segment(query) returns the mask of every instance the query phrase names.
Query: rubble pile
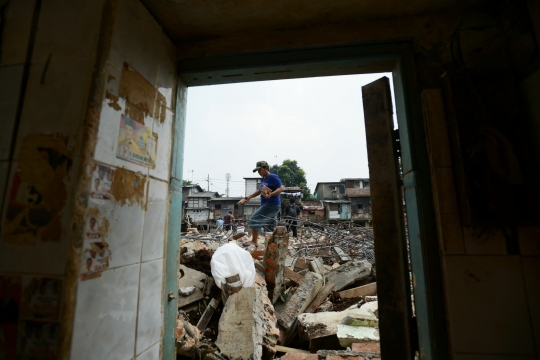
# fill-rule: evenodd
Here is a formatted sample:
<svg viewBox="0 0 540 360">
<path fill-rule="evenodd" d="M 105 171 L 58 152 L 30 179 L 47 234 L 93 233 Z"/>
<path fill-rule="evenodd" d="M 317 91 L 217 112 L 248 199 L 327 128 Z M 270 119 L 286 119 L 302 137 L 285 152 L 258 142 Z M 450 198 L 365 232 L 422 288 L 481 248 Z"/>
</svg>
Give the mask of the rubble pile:
<svg viewBox="0 0 540 360">
<path fill-rule="evenodd" d="M 205 359 L 209 360 L 228 359 L 335 359 L 348 358 L 372 360 L 380 358 L 373 235 L 371 228 L 333 226 L 320 224 L 308 227 L 304 225 L 299 230 L 299 238 L 294 239 L 284 226 L 278 226 L 274 232 L 268 232 L 258 241 L 259 246 L 242 246 L 250 240 L 246 233 L 216 232 L 201 234 L 194 228 L 183 234 L 180 243 L 180 259 L 178 281 L 177 358 L 182 359 Z"/>
</svg>

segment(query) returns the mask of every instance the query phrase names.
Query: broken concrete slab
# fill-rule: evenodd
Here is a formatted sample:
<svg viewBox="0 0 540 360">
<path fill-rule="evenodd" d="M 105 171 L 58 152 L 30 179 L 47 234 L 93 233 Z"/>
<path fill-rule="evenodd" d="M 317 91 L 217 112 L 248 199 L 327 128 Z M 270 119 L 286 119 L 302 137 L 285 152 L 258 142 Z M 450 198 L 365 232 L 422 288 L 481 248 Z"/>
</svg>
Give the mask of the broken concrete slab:
<svg viewBox="0 0 540 360">
<path fill-rule="evenodd" d="M 372 302 L 370 302 L 363 304 L 360 308 L 364 313 L 368 313 L 373 315 L 377 317 L 378 319 L 378 302 L 376 301 Z"/>
<path fill-rule="evenodd" d="M 207 275 L 199 271 L 189 268 L 184 265 L 180 265 L 179 269 L 178 288 L 189 287 L 194 286 L 201 290 L 203 290 L 205 286 Z"/>
<path fill-rule="evenodd" d="M 322 287 L 322 278 L 320 275 L 310 272 L 308 272 L 304 277 L 296 291 L 286 304 L 285 308 L 278 318 L 278 323 L 286 330 L 291 329 L 297 318 L 311 303 L 315 298 Z"/>
<path fill-rule="evenodd" d="M 327 272 L 321 259 L 319 258 L 317 258 L 309 263 L 309 266 L 310 270 L 320 275 L 323 275 Z"/>
<path fill-rule="evenodd" d="M 366 303 L 369 302 L 377 301 L 377 296 L 366 296 L 365 295 L 364 300 Z"/>
<path fill-rule="evenodd" d="M 373 327 L 357 326 L 352 326 L 348 325 L 338 324 L 337 329 L 337 336 L 342 347 L 350 347 L 354 343 L 372 341 L 376 342 L 380 341 L 379 334 L 379 330 Z"/>
<path fill-rule="evenodd" d="M 343 289 L 347 286 L 357 281 L 368 277 L 371 273 L 371 264 L 364 260 L 355 260 L 342 265 L 339 267 L 327 273 L 325 277 L 329 283 L 335 283 L 334 291 L 339 291 Z"/>
<path fill-rule="evenodd" d="M 232 359 L 254 359 L 271 358 L 275 353 L 275 346 L 278 334 L 279 333 L 275 325 L 275 318 L 273 313 L 273 309 L 269 299 L 263 292 L 256 282 L 254 287 L 244 288 L 237 293 L 229 297 L 225 306 L 221 317 L 219 321 L 218 334 L 216 345 L 224 355 Z M 274 320 L 272 325 L 272 316 Z"/>
<path fill-rule="evenodd" d="M 369 284 L 358 287 L 351 289 L 346 290 L 339 292 L 340 298 L 353 298 L 376 295 L 377 291 L 377 283 L 375 282 L 370 284 Z"/>
<path fill-rule="evenodd" d="M 339 256 L 341 261 L 344 262 L 346 262 L 351 261 L 351 257 L 348 256 L 341 248 L 336 246 L 334 249 Z"/>
<path fill-rule="evenodd" d="M 281 293 L 284 276 L 283 275 L 283 269 L 287 255 L 289 240 L 289 235 L 286 230 L 286 227 L 282 226 L 278 226 L 267 241 L 267 245 L 264 256 L 264 263 L 266 267 L 265 274 L 265 280 L 266 280 L 269 297 L 272 301 L 272 303 L 275 303 L 279 297 Z"/>
<path fill-rule="evenodd" d="M 349 315 L 344 318 L 341 322 L 342 325 L 356 326 L 371 327 L 378 328 L 379 322 L 377 318 L 373 315 L 370 314 L 370 316 L 360 315 L 361 316 L 355 315 Z"/>
<path fill-rule="evenodd" d="M 315 338 L 323 337 L 337 334 L 337 325 L 341 323 L 342 320 L 348 316 L 352 316 L 377 321 L 377 318 L 370 312 L 367 309 L 357 308 L 338 312 L 308 313 L 304 313 L 298 316 L 299 326 L 299 334 L 302 339 L 307 340 L 311 340 Z"/>
</svg>

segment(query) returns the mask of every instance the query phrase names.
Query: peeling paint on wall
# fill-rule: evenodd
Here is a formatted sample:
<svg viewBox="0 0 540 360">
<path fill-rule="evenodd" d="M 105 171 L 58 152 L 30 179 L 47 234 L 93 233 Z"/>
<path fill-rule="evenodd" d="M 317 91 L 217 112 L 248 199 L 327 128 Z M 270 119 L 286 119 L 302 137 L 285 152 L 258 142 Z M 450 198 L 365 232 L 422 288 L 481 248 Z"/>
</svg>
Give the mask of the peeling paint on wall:
<svg viewBox="0 0 540 360">
<path fill-rule="evenodd" d="M 144 125 L 144 116 L 150 116 L 162 123 L 165 121 L 166 113 L 166 98 L 158 91 L 156 87 L 130 66 L 126 64 L 122 71 L 122 75 L 119 88 L 119 95 L 126 100 L 126 113 L 129 117 Z"/>
<path fill-rule="evenodd" d="M 24 140 L 19 154 L 18 169 L 13 175 L 4 222 L 2 241 L 13 244 L 24 245 L 34 245 L 38 239 L 47 242 L 59 242 L 62 230 L 60 215 L 67 198 L 66 186 L 64 182 L 72 165 L 71 153 L 67 147 L 68 138 L 60 135 L 30 134 Z"/>
<path fill-rule="evenodd" d="M 106 91 L 106 95 L 104 96 L 110 101 L 106 104 L 109 106 L 118 111 L 122 110 L 121 109 L 121 107 L 118 103 L 119 99 L 119 96 L 117 96 L 108 91 Z"/>
<path fill-rule="evenodd" d="M 122 206 L 126 204 L 131 205 L 138 203 L 144 210 L 146 207 L 146 198 L 145 191 L 147 182 L 147 178 L 141 174 L 137 174 L 126 169 L 118 168 L 115 172 L 110 192 L 113 200 L 114 201 Z"/>
</svg>

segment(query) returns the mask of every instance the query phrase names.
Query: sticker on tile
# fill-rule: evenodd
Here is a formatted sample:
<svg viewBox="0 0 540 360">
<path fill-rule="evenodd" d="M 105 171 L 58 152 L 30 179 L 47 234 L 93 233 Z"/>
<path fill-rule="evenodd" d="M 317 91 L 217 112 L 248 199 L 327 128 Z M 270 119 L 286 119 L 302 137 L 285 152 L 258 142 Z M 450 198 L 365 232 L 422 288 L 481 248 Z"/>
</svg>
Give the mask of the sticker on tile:
<svg viewBox="0 0 540 360">
<path fill-rule="evenodd" d="M 124 160 L 143 166 L 150 168 L 154 168 L 155 166 L 157 142 L 157 136 L 153 133 L 151 129 L 123 114 L 120 118 L 120 126 L 117 153 L 117 157 Z"/>
<path fill-rule="evenodd" d="M 20 314 L 20 307 L 22 292 L 21 278 L 18 276 L 0 276 L 0 333 L 1 337 L 0 346 L 0 354 L 3 355 L 5 359 L 12 359 L 16 358 L 17 348 L 16 348 Z"/>
<path fill-rule="evenodd" d="M 91 197 L 95 199 L 100 199 L 109 200 L 110 196 L 110 191 L 114 170 L 107 166 L 96 164 L 95 168 L 92 174 L 92 184 L 90 194 Z"/>
<path fill-rule="evenodd" d="M 62 288 L 62 280 L 57 278 L 37 277 L 32 277 L 29 282 L 25 287 L 23 291 L 23 298 L 21 312 L 21 317 L 27 319 L 39 320 L 58 321 L 60 320 L 60 308 Z"/>
<path fill-rule="evenodd" d="M 58 323 L 36 321 L 22 321 L 20 324 L 19 337 L 18 341 L 19 347 L 18 354 L 20 359 L 57 359 L 57 351 L 60 329 L 60 327 Z"/>
<path fill-rule="evenodd" d="M 12 244 L 23 245 L 34 245 L 39 240 L 46 242 L 59 242 L 62 230 L 60 219 L 60 214 L 65 204 L 68 195 L 64 182 L 72 165 L 72 160 L 66 145 L 68 138 L 59 136 L 40 134 L 32 134 L 26 137 L 20 150 L 17 168 L 12 177 L 10 190 L 8 194 L 2 237 L 2 241 Z"/>
<path fill-rule="evenodd" d="M 101 276 L 101 272 L 108 268 L 111 257 L 111 251 L 108 244 L 103 238 L 107 231 L 108 225 L 108 219 L 102 219 L 102 224 L 100 227 L 98 215 L 89 210 L 90 214 L 87 217 L 85 227 L 83 251 L 83 257 L 81 273 L 81 279 L 82 281 L 96 278 Z"/>
</svg>

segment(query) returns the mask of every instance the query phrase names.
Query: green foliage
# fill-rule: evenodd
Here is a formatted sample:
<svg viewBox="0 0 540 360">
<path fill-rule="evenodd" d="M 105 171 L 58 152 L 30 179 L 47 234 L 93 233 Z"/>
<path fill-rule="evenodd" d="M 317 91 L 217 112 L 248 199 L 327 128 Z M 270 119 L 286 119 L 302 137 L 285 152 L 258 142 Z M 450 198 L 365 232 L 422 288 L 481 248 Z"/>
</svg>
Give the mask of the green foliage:
<svg viewBox="0 0 540 360">
<path fill-rule="evenodd" d="M 305 171 L 299 166 L 296 160 L 290 160 L 288 159 L 283 161 L 282 165 L 274 165 L 270 168 L 270 172 L 278 175 L 282 182 L 284 186 L 289 187 L 301 187 L 303 194 L 303 199 L 308 202 L 312 197 L 310 189 L 307 187 L 307 183 Z"/>
<path fill-rule="evenodd" d="M 183 186 L 191 185 L 195 185 L 192 181 L 188 180 L 183 180 Z"/>
</svg>

